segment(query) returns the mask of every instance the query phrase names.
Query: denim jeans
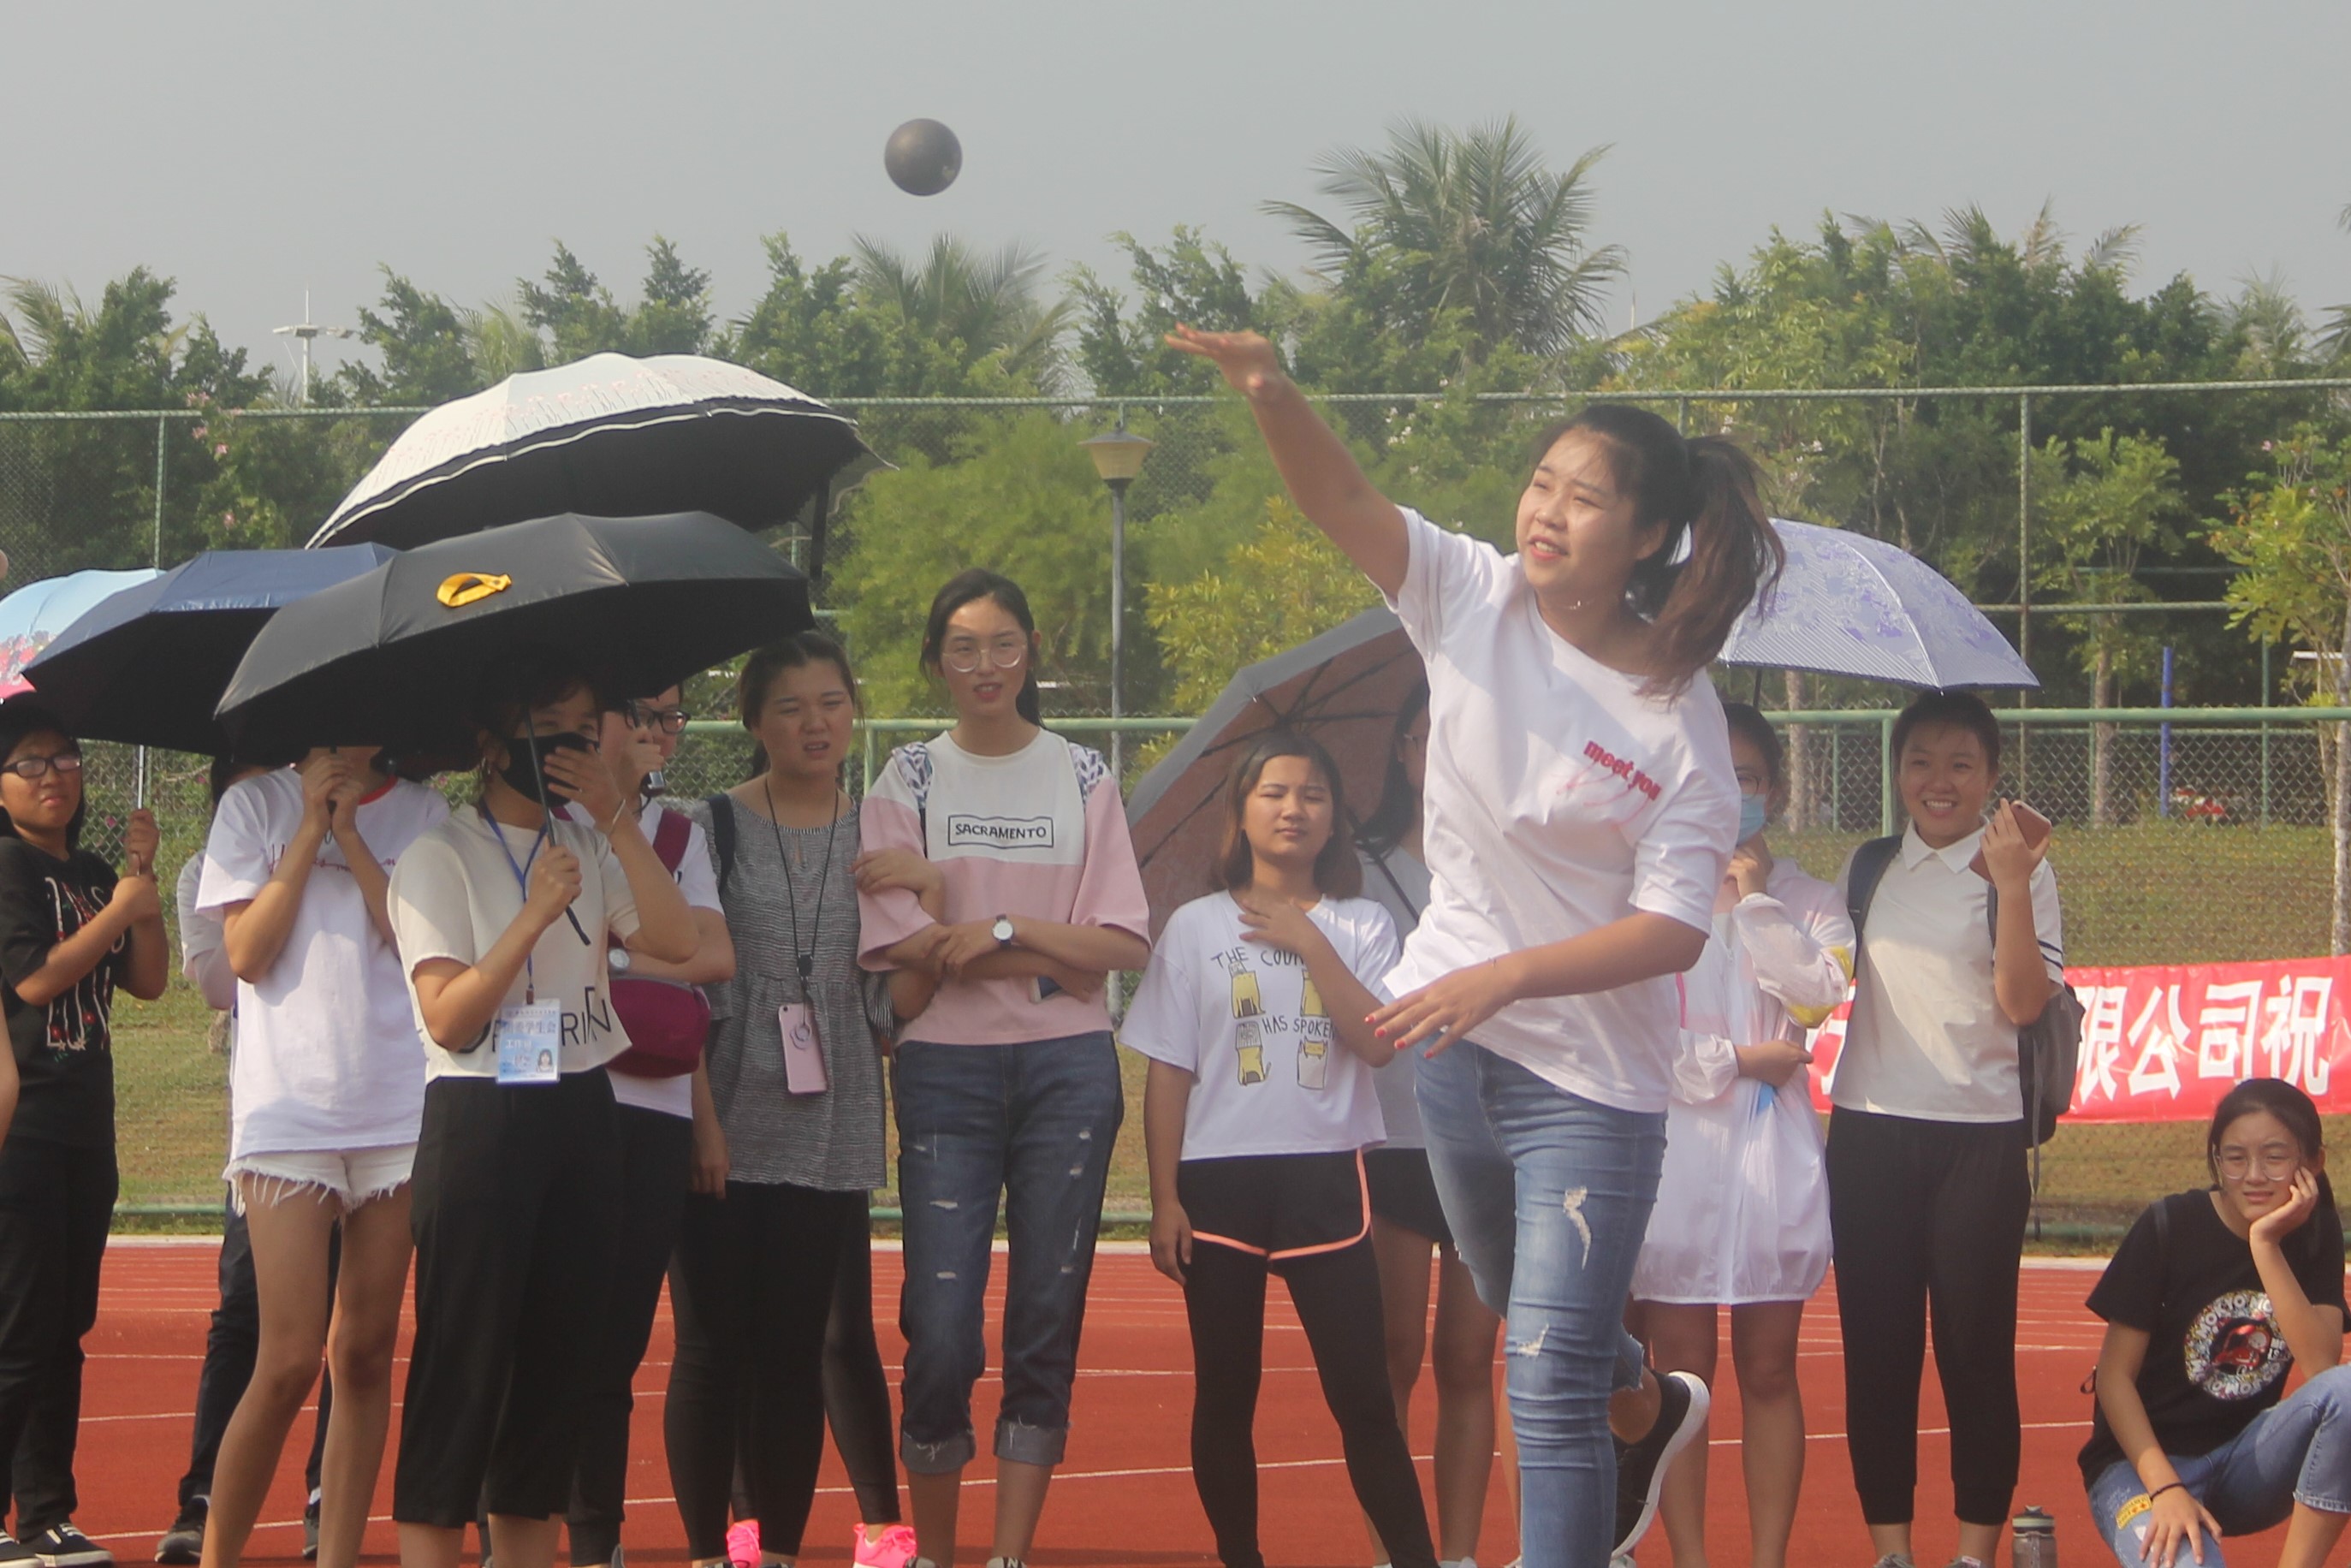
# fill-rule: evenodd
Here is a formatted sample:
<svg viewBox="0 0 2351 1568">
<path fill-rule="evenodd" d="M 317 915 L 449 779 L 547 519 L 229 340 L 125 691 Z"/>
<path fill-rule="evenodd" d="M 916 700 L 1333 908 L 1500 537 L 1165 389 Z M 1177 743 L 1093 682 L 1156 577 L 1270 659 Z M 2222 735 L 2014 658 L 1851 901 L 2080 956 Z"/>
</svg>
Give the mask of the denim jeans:
<svg viewBox="0 0 2351 1568">
<path fill-rule="evenodd" d="M 1077 1353 L 1111 1154 L 1124 1111 L 1117 1057 L 1108 1032 L 1005 1045 L 901 1044 L 893 1070 L 905 1254 L 900 1323 L 908 1344 L 903 1385 L 902 1457 L 910 1473 L 942 1474 L 959 1470 L 976 1454 L 969 1396 L 987 1363 L 984 1310 L 999 1193 L 1003 1195 L 1008 1253 L 1003 1329 L 1003 1393 L 993 1448 L 998 1458 L 1052 1466 L 1063 1458 Z"/>
<path fill-rule="evenodd" d="M 1466 1040 L 1417 1064 L 1417 1094 L 1434 1178 L 1458 1250 L 1487 1305 L 1505 1317 L 1505 1379 L 1522 1471 L 1521 1541 L 1525 1568 L 1604 1568 L 1614 1542 L 1615 1465 L 1607 1423 L 1610 1395 L 1640 1383 L 1644 1354 L 1621 1324 L 1632 1276 L 1657 1187 L 1665 1144 L 1665 1114 L 1619 1111 L 1561 1090 L 1514 1063 Z"/>
<path fill-rule="evenodd" d="M 2217 1448 L 2199 1456 L 2168 1456 L 2179 1479 L 2231 1536 L 2270 1529 L 2288 1518 L 2295 1501 L 2325 1512 L 2351 1513 L 2351 1365 L 2337 1365 L 2321 1373 Z M 2143 1551 L 2149 1514 L 2134 1507 L 2147 1491 L 2127 1460 L 2116 1460 L 2088 1488 L 2093 1520 L 2123 1568 L 2145 1568 Z M 2203 1568 L 2222 1568 L 2219 1544 L 2207 1533 L 2202 1543 Z M 2193 1562 L 2183 1546 L 2175 1562 Z"/>
</svg>

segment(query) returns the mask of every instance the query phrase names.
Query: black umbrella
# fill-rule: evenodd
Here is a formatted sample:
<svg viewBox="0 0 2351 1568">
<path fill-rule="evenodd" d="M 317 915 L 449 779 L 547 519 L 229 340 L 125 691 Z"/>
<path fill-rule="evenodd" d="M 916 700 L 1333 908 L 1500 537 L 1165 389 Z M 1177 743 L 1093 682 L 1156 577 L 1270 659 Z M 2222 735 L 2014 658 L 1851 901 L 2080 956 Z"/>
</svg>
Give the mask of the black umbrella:
<svg viewBox="0 0 2351 1568">
<path fill-rule="evenodd" d="M 282 606 L 380 566 L 395 553 L 382 546 L 366 545 L 312 550 L 204 551 L 157 579 L 115 593 L 72 622 L 26 669 L 41 698 L 76 736 L 207 754 L 225 750 L 228 739 L 214 713 L 246 649 L 273 613 Z"/>
<path fill-rule="evenodd" d="M 370 572 L 287 606 L 256 636 L 220 703 L 220 716 L 241 747 L 281 751 L 317 746 L 380 744 L 402 753 L 442 753 L 465 746 L 465 713 L 483 671 L 521 647 L 549 647 L 569 654 L 626 693 L 655 692 L 752 648 L 812 626 L 805 577 L 761 541 L 714 516 L 688 513 L 650 517 L 548 517 L 405 551 Z"/>
<path fill-rule="evenodd" d="M 740 366 L 695 355 L 627 356 L 606 352 L 549 370 L 519 373 L 481 392 L 436 407 L 404 431 L 308 542 L 313 547 L 374 540 L 402 549 L 562 511 L 623 517 L 703 510 L 755 531 L 782 523 L 814 504 L 811 530 L 819 561 L 829 500 L 877 462 L 848 417 L 785 384 Z"/>
<path fill-rule="evenodd" d="M 1223 825 L 1220 797 L 1232 767 L 1252 741 L 1269 728 L 1288 727 L 1308 734 L 1332 754 L 1352 815 L 1360 820 L 1377 805 L 1393 743 L 1395 719 L 1415 685 L 1426 679 L 1424 665 L 1392 612 L 1374 608 L 1295 648 L 1241 670 L 1189 733 L 1137 783 L 1127 806 L 1133 837 L 1152 911 L 1153 935 L 1178 904 L 1208 891 L 1207 873 L 1219 848 Z"/>
</svg>

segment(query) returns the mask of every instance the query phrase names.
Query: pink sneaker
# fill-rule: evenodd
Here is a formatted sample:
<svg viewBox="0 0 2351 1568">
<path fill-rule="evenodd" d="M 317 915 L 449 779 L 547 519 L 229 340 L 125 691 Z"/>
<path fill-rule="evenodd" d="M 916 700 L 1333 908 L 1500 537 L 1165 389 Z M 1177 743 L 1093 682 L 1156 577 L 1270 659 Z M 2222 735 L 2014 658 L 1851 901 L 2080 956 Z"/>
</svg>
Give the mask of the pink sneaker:
<svg viewBox="0 0 2351 1568">
<path fill-rule="evenodd" d="M 737 1521 L 728 1531 L 726 1539 L 728 1560 L 736 1568 L 759 1568 L 762 1555 L 758 1525 L 755 1519 Z"/>
<path fill-rule="evenodd" d="M 897 1523 L 885 1529 L 879 1539 L 868 1543 L 862 1525 L 854 1531 L 852 1559 L 855 1568 L 906 1568 L 916 1555 L 916 1536 L 910 1527 Z"/>
</svg>

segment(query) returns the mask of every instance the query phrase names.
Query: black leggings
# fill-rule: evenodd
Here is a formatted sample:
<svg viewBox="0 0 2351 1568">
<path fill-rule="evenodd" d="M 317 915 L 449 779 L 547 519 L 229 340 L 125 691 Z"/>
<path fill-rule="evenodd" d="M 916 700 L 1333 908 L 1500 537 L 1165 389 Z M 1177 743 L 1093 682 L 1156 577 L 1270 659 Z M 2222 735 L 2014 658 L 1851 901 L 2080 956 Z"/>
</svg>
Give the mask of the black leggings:
<svg viewBox="0 0 2351 1568">
<path fill-rule="evenodd" d="M 1831 1118 L 1825 1154 L 1847 1400 L 1848 1448 L 1865 1520 L 1873 1524 L 1908 1523 L 1914 1516 L 1918 1403 L 1930 1304 L 1936 1363 L 1949 1416 L 1955 1513 L 1963 1523 L 1997 1524 L 2006 1521 L 2020 1466 L 2021 1435 L 2015 1363 L 2019 1263 L 2031 1198 L 2022 1122 L 1961 1124 L 1839 1110 Z"/>
<path fill-rule="evenodd" d="M 74 1145 L 15 1135 L 0 1146 L 0 1505 L 13 1493 L 20 1540 L 68 1521 L 78 1506 L 74 1475 L 84 1360 L 81 1340 L 96 1322 L 101 1267 L 119 1183 L 114 1148 Z"/>
<path fill-rule="evenodd" d="M 1396 1417 L 1388 1374 L 1377 1266 L 1369 1237 L 1369 1201 L 1359 1157 L 1348 1153 L 1239 1157 L 1182 1162 L 1178 1190 L 1196 1233 L 1184 1288 L 1196 1371 L 1190 1451 L 1196 1484 L 1226 1568 L 1263 1568 L 1258 1543 L 1258 1480 L 1253 1427 L 1260 1378 L 1268 1273 L 1284 1279 L 1312 1353 L 1326 1403 L 1339 1424 L 1347 1471 L 1358 1500 L 1397 1568 L 1435 1568 L 1436 1560 L 1415 1466 Z"/>
<path fill-rule="evenodd" d="M 737 1453 L 764 1551 L 797 1556 L 813 1500 L 824 1434 L 823 1363 L 826 1331 L 842 1247 L 841 1230 L 865 1224 L 865 1195 L 763 1183 L 729 1182 L 724 1199 L 688 1195 L 670 1276 L 677 1337 L 664 1426 L 673 1484 L 693 1560 L 723 1557 Z"/>
<path fill-rule="evenodd" d="M 613 1562 L 622 1523 L 633 1380 L 647 1348 L 675 1239 L 691 1171 L 692 1127 L 689 1119 L 625 1103 L 617 1107 L 620 1134 L 612 1155 L 622 1174 L 622 1205 L 618 1218 L 618 1254 L 607 1312 L 586 1382 L 577 1467 L 567 1520 L 571 1563 L 580 1567 Z"/>
<path fill-rule="evenodd" d="M 822 1376 L 824 1411 L 857 1500 L 861 1522 L 871 1525 L 900 1522 L 893 1416 L 890 1391 L 874 1330 L 870 1221 L 870 1196 L 859 1203 L 854 1219 L 842 1227 L 841 1252 L 825 1333 Z"/>
</svg>

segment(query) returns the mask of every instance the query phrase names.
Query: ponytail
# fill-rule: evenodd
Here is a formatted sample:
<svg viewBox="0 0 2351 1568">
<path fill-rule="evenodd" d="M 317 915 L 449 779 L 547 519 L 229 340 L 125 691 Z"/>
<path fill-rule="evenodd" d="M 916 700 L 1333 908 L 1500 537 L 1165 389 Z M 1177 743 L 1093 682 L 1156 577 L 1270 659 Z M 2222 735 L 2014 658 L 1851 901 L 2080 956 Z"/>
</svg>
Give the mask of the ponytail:
<svg viewBox="0 0 2351 1568">
<path fill-rule="evenodd" d="M 1652 627 L 1651 694 L 1677 695 L 1717 656 L 1733 626 L 1753 600 L 1775 587 L 1786 553 L 1760 501 L 1757 465 L 1742 448 L 1720 436 L 1686 439 L 1661 416 L 1626 404 L 1599 402 L 1545 432 L 1535 453 L 1537 463 L 1562 435 L 1582 429 L 1598 437 L 1608 450 L 1615 482 L 1635 499 L 1635 527 L 1665 526 L 1661 548 L 1635 566 L 1626 590 L 1627 602 Z"/>
</svg>

